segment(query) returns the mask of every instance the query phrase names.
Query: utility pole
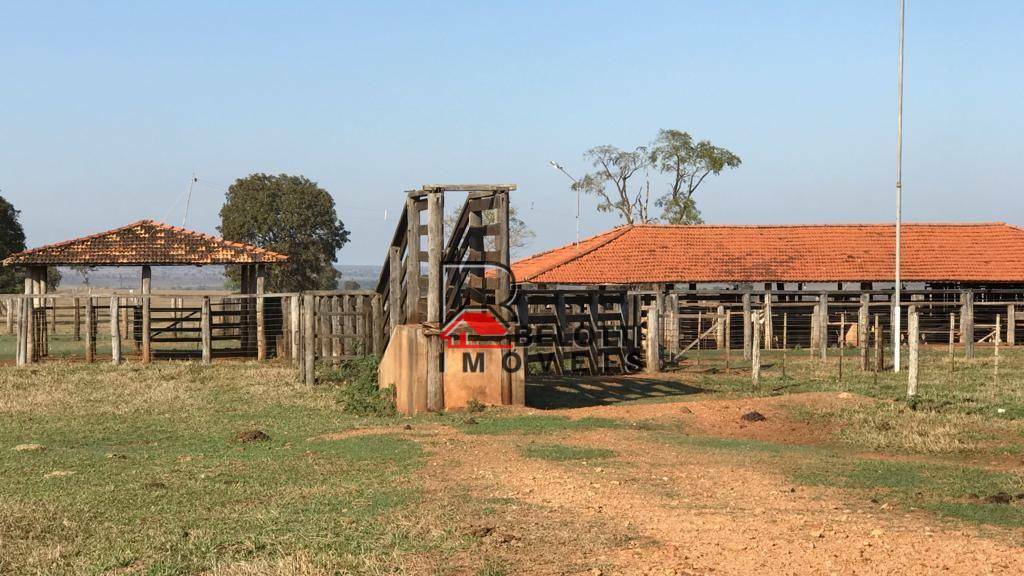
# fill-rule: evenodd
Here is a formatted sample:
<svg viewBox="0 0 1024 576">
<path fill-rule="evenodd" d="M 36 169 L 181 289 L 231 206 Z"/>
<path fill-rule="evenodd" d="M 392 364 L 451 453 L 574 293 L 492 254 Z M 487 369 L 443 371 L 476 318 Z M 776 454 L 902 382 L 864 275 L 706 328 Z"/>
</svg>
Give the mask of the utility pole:
<svg viewBox="0 0 1024 576">
<path fill-rule="evenodd" d="M 901 300 L 901 235 L 902 213 L 902 121 L 903 99 L 903 68 L 904 34 L 905 0 L 900 0 L 899 36 L 898 75 L 897 147 L 896 209 L 896 220 L 895 235 L 896 239 L 895 254 L 895 281 L 892 318 L 892 336 L 893 340 L 894 372 L 898 373 L 900 369 Z"/>
<path fill-rule="evenodd" d="M 580 206 L 580 196 L 581 192 L 578 186 L 576 188 L 576 238 L 575 245 L 578 247 L 580 240 L 581 219 Z M 571 175 L 558 163 L 553 160 L 549 162 L 552 167 L 561 172 L 573 181 L 574 185 L 579 185 L 577 179 Z"/>
</svg>

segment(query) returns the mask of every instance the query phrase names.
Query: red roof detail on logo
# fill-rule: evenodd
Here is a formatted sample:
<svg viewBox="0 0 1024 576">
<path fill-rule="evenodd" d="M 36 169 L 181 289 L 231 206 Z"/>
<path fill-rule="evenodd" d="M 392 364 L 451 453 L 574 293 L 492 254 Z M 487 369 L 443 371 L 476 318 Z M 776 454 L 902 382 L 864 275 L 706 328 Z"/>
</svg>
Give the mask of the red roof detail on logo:
<svg viewBox="0 0 1024 576">
<path fill-rule="evenodd" d="M 440 334 L 442 338 L 448 340 L 449 345 L 467 347 L 468 334 L 486 337 L 496 337 L 507 336 L 510 332 L 508 326 L 490 310 L 486 309 L 473 310 L 469 309 L 460 312 L 447 324 Z"/>
</svg>

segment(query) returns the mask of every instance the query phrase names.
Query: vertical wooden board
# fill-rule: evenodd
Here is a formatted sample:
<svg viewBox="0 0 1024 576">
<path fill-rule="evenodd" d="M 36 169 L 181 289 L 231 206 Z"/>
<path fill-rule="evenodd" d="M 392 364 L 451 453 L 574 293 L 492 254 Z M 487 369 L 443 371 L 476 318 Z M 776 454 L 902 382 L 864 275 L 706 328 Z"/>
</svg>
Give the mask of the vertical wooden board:
<svg viewBox="0 0 1024 576">
<path fill-rule="evenodd" d="M 257 352 L 257 361 L 265 361 L 267 357 L 267 339 L 265 305 L 265 300 L 263 296 L 265 288 L 265 266 L 258 264 L 254 266 L 255 270 L 255 292 L 256 294 L 255 305 Z"/>
<path fill-rule="evenodd" d="M 289 297 L 290 311 L 289 317 L 291 334 L 290 339 L 292 362 L 297 366 L 301 365 L 302 359 L 302 345 L 301 326 L 302 322 L 301 313 L 301 295 L 297 293 Z"/>
<path fill-rule="evenodd" d="M 211 319 L 211 301 L 209 296 L 204 296 L 202 300 L 200 315 L 201 346 L 202 348 L 201 355 L 203 364 L 210 364 L 212 360 L 212 342 Z"/>
<path fill-rule="evenodd" d="M 333 351 L 332 318 L 331 314 L 333 305 L 332 298 L 328 296 L 317 297 L 317 314 L 319 329 L 318 337 L 320 344 L 320 357 L 326 361 L 335 357 Z"/>
<path fill-rule="evenodd" d="M 331 353 L 332 359 L 337 359 L 342 356 L 348 354 L 348 341 L 344 338 L 346 331 L 341 314 L 344 310 L 344 306 L 347 296 L 328 296 L 330 318 L 331 336 Z"/>
<path fill-rule="evenodd" d="M 427 194 L 428 228 L 427 242 L 428 266 L 427 321 L 439 330 L 444 320 L 444 313 L 442 299 L 442 287 L 443 275 L 442 262 L 444 235 L 443 220 L 443 193 L 439 191 L 432 191 Z M 443 376 L 440 369 L 440 359 L 443 349 L 440 338 L 435 336 L 429 338 L 427 373 L 427 411 L 441 411 L 444 407 Z"/>
<path fill-rule="evenodd" d="M 862 293 L 860 296 L 860 305 L 858 309 L 858 342 L 861 364 L 861 369 L 866 372 L 869 368 L 868 341 L 869 319 L 869 313 L 870 293 Z"/>
<path fill-rule="evenodd" d="M 379 294 L 373 294 L 371 298 L 371 337 L 373 348 L 373 354 L 380 358 L 384 352 L 384 343 L 385 339 L 382 312 L 382 296 Z"/>
<path fill-rule="evenodd" d="M 751 316 L 751 296 L 750 292 L 744 292 L 742 296 L 743 330 L 743 354 L 744 360 L 751 360 L 752 321 Z"/>
<path fill-rule="evenodd" d="M 110 296 L 110 313 L 109 315 L 112 361 L 115 366 L 121 362 L 121 340 L 119 310 L 119 298 L 116 296 Z"/>
<path fill-rule="evenodd" d="M 406 202 L 406 225 L 405 287 L 406 291 L 407 323 L 417 323 L 421 321 L 420 314 L 421 291 L 420 286 L 421 268 L 420 253 L 422 249 L 422 241 L 420 231 L 421 210 L 418 206 L 415 198 L 409 197 Z"/>
<path fill-rule="evenodd" d="M 509 204 L 509 190 L 498 191 L 495 198 L 497 205 L 496 223 L 498 227 L 494 240 L 495 244 L 495 249 L 498 253 L 499 263 L 506 270 L 510 264 Z M 497 286 L 495 296 L 498 303 L 508 303 L 508 299 L 511 293 L 510 278 L 508 274 L 500 272 L 496 275 Z M 507 308 L 501 305 L 499 312 L 503 320 L 509 321 L 510 319 Z"/>
<path fill-rule="evenodd" d="M 306 384 L 311 386 L 315 384 L 315 360 L 316 356 L 315 327 L 315 308 L 316 304 L 314 296 L 308 294 L 304 296 L 302 305 L 304 321 L 303 350 L 304 348 L 303 373 L 303 379 Z"/>
<path fill-rule="evenodd" d="M 150 266 L 143 266 L 142 270 L 140 291 L 142 300 L 142 363 L 150 363 L 152 359 L 151 338 L 151 282 L 152 274 Z M 86 314 L 88 323 L 88 308 Z"/>
<path fill-rule="evenodd" d="M 85 321 L 86 333 L 85 356 L 85 362 L 90 363 L 94 362 L 95 350 L 95 332 L 94 327 L 95 317 L 92 296 L 85 299 Z"/>
<path fill-rule="evenodd" d="M 389 281 L 388 285 L 389 329 L 389 335 L 399 325 L 404 324 L 404 316 L 402 312 L 402 292 L 401 277 L 402 275 L 400 253 L 400 247 L 392 245 L 389 249 Z"/>
</svg>

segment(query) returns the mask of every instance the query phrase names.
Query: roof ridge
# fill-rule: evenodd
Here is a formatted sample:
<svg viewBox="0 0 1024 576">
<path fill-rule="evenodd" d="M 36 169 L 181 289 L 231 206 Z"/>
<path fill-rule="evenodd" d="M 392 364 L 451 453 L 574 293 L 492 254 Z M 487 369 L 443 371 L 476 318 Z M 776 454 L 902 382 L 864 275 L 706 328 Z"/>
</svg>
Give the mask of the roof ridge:
<svg viewBox="0 0 1024 576">
<path fill-rule="evenodd" d="M 152 219 L 141 219 L 122 226 L 71 239 L 47 244 L 8 255 L 3 261 L 4 265 L 18 264 L 18 260 L 48 251 L 57 250 L 81 243 L 86 243 L 133 229 L 142 228 L 148 228 L 172 232 L 185 236 L 219 245 L 224 249 L 242 255 L 249 253 L 268 257 L 271 261 L 287 259 L 287 255 L 250 244 L 228 240 L 221 237 L 194 230 L 172 225 Z"/>
<path fill-rule="evenodd" d="M 634 227 L 639 228 L 665 229 L 672 228 L 781 228 L 824 228 L 847 227 L 894 227 L 895 223 L 875 222 L 873 223 L 810 223 L 802 224 L 798 223 L 780 224 L 665 224 L 653 223 L 635 224 Z M 1019 227 L 1002 221 L 951 222 L 947 221 L 917 221 L 915 222 L 904 222 L 901 226 L 948 226 L 953 227 L 996 226 L 1004 226 Z"/>
<path fill-rule="evenodd" d="M 633 229 L 635 225 L 629 224 L 613 228 L 613 229 L 604 233 L 590 237 L 586 241 L 593 240 L 607 235 L 607 237 L 584 250 L 572 252 L 569 256 L 554 263 L 532 274 L 527 280 L 531 279 L 568 263 L 606 245 L 612 241 L 619 238 L 627 232 Z M 567 244 L 559 249 L 565 249 L 569 247 Z"/>
</svg>

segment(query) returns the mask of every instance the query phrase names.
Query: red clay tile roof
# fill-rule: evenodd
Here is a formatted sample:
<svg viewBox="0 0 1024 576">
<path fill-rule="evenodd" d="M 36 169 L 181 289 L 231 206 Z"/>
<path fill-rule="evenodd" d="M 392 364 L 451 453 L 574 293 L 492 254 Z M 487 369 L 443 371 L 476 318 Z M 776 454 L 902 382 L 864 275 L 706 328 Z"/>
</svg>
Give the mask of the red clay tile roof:
<svg viewBox="0 0 1024 576">
<path fill-rule="evenodd" d="M 4 265 L 81 265 L 104 266 L 236 264 L 265 263 L 281 262 L 287 259 L 285 255 L 243 243 L 233 242 L 216 237 L 150 220 L 142 220 L 120 228 L 13 254 L 3 261 Z"/>
<path fill-rule="evenodd" d="M 578 247 L 568 245 L 515 262 L 512 267 L 517 282 L 569 284 L 621 284 L 703 282 L 767 282 L 892 281 L 894 274 L 895 230 L 892 224 L 852 224 L 848 225 L 699 225 L 691 226 L 645 225 L 622 226 L 582 241 Z M 914 223 L 903 225 L 902 277 L 907 281 L 1024 282 L 1024 229 L 1002 223 L 933 224 Z"/>
</svg>

